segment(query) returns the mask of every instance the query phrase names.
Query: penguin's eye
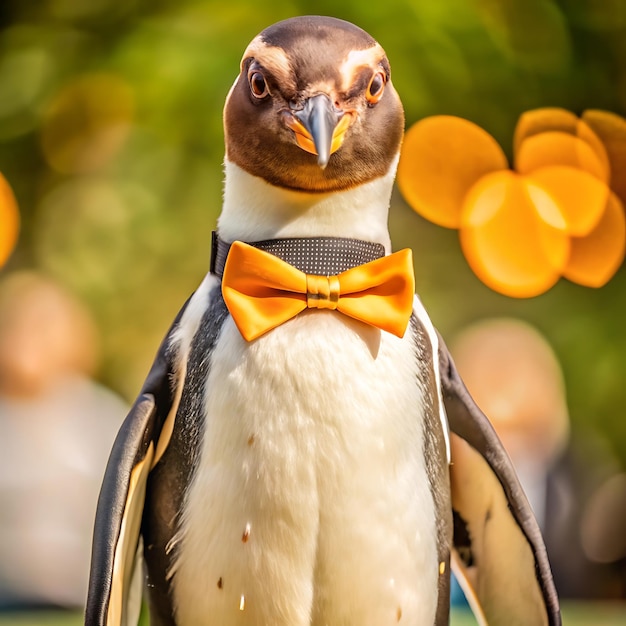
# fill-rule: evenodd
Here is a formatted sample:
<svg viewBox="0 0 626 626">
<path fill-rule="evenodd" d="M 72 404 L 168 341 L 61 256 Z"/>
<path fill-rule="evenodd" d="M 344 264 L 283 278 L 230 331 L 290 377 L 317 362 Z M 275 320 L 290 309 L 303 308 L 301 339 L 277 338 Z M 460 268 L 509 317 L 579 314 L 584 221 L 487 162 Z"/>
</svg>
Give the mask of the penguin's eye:
<svg viewBox="0 0 626 626">
<path fill-rule="evenodd" d="M 248 78 L 251 92 L 254 97 L 258 99 L 263 99 L 269 95 L 269 89 L 264 75 L 258 70 L 251 70 L 248 75 Z"/>
<path fill-rule="evenodd" d="M 372 105 L 377 103 L 382 96 L 386 82 L 386 74 L 382 71 L 376 71 L 374 74 L 366 90 L 366 100 Z"/>
</svg>

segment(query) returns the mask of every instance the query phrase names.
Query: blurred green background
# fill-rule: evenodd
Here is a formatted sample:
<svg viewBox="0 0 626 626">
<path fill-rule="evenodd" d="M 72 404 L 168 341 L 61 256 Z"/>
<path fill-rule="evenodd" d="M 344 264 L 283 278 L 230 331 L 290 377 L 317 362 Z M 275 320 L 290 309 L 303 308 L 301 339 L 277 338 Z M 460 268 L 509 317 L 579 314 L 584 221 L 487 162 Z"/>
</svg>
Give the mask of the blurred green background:
<svg viewBox="0 0 626 626">
<path fill-rule="evenodd" d="M 220 210 L 223 154 L 222 107 L 247 42 L 269 24 L 295 14 L 331 14 L 357 23 L 380 41 L 391 60 L 394 83 L 404 102 L 408 126 L 427 115 L 450 114 L 468 118 L 490 132 L 511 157 L 514 127 L 521 112 L 555 105 L 579 113 L 592 107 L 626 115 L 626 3 L 622 0 L 389 0 L 383 2 L 278 0 L 268 4 L 243 0 L 0 0 L 0 169 L 16 193 L 22 220 L 19 244 L 0 274 L 0 279 L 22 269 L 36 269 L 60 281 L 88 306 L 98 325 L 101 347 L 100 381 L 131 401 L 139 389 L 156 350 L 174 315 L 208 270 L 210 234 Z M 544 296 L 519 301 L 496 294 L 480 283 L 468 267 L 459 248 L 457 232 L 434 226 L 414 213 L 395 192 L 389 221 L 395 248 L 410 246 L 414 251 L 418 291 L 437 328 L 449 339 L 471 322 L 494 316 L 513 316 L 535 325 L 553 346 L 563 368 L 573 432 L 581 439 L 600 436 L 607 452 L 626 468 L 626 272 L 623 267 L 603 289 L 591 290 L 562 280 Z"/>
</svg>

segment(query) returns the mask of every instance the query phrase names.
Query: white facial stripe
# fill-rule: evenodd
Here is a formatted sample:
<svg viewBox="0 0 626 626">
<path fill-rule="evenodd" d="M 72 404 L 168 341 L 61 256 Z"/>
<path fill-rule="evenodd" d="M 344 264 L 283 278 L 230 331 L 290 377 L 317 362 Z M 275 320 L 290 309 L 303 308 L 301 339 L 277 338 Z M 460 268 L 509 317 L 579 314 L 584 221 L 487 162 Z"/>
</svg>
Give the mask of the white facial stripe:
<svg viewBox="0 0 626 626">
<path fill-rule="evenodd" d="M 318 93 L 324 93 L 330 95 L 334 100 L 336 92 L 336 86 L 334 80 L 326 80 L 322 81 L 318 81 L 307 86 L 307 93 L 310 95 Z"/>
<path fill-rule="evenodd" d="M 260 37 L 256 37 L 249 45 L 242 58 L 242 68 L 244 61 L 248 58 L 252 57 L 256 59 L 273 74 L 276 80 L 280 84 L 287 84 L 292 81 L 292 73 L 291 65 L 285 52 L 281 47 L 267 45 Z"/>
<path fill-rule="evenodd" d="M 354 50 L 349 53 L 346 59 L 341 65 L 339 69 L 342 82 L 341 89 L 347 91 L 354 81 L 357 73 L 364 67 L 376 68 L 385 55 L 383 48 L 377 43 L 373 46 L 363 50 Z"/>
</svg>

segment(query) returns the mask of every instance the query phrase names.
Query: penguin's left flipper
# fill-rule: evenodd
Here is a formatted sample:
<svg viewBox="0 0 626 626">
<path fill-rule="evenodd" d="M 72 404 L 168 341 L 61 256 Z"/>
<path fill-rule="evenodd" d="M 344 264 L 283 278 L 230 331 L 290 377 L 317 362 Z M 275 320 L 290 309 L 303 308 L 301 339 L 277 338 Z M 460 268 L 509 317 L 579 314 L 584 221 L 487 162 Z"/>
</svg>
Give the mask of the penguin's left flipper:
<svg viewBox="0 0 626 626">
<path fill-rule="evenodd" d="M 97 507 L 85 619 L 85 626 L 114 626 L 137 623 L 141 606 L 141 580 L 135 574 L 140 566 L 140 532 L 148 474 L 161 453 L 162 439 L 167 439 L 166 431 L 168 419 L 175 410 L 177 400 L 173 383 L 175 372 L 171 347 L 171 339 L 187 305 L 178 314 L 160 348 L 140 394 L 122 425 L 115 440 L 105 472 Z"/>
<path fill-rule="evenodd" d="M 480 624 L 535 625 L 560 626 L 561 620 L 558 598 L 554 585 L 546 550 L 540 530 L 508 456 L 489 421 L 476 404 L 459 376 L 448 350 L 440 338 L 439 350 L 442 393 L 451 432 L 451 457 L 450 476 L 454 534 L 453 569 Z"/>
</svg>

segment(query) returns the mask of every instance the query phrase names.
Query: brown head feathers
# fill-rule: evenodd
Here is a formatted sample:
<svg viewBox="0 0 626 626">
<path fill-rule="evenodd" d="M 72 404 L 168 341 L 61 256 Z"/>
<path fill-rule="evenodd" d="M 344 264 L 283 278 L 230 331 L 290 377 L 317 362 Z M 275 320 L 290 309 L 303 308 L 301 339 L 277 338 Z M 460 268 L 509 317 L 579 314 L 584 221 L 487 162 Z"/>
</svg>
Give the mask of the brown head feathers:
<svg viewBox="0 0 626 626">
<path fill-rule="evenodd" d="M 320 192 L 346 189 L 384 175 L 395 161 L 399 148 L 404 126 L 402 105 L 391 83 L 389 63 L 382 47 L 367 33 L 349 22 L 329 17 L 308 16 L 289 19 L 270 26 L 253 39 L 243 55 L 240 74 L 227 99 L 224 114 L 227 158 L 251 174 L 261 177 L 272 185 L 309 192 Z"/>
</svg>

